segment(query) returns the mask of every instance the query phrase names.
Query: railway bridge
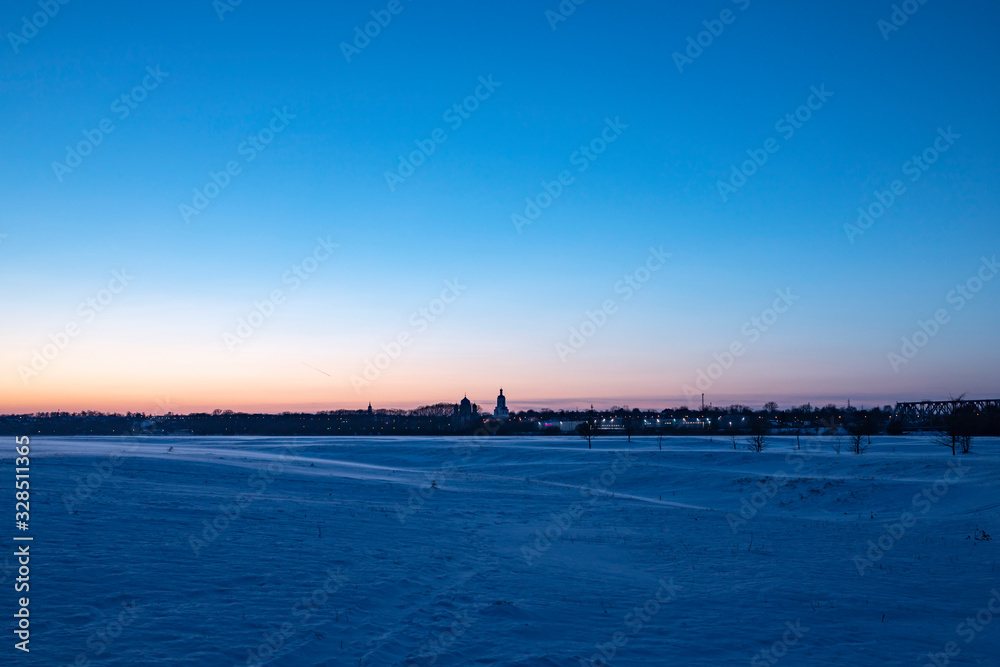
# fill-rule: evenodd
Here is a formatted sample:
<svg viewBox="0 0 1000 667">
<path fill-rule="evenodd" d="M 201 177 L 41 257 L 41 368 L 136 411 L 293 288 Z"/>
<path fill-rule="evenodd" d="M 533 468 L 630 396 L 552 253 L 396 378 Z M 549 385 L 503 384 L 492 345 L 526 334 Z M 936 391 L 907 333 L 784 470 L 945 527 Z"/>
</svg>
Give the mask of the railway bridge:
<svg viewBox="0 0 1000 667">
<path fill-rule="evenodd" d="M 1000 399 L 953 399 L 944 401 L 897 402 L 893 412 L 892 419 L 905 424 L 911 428 L 933 428 L 940 425 L 947 417 L 959 410 L 972 410 L 977 416 L 992 411 L 1000 411 Z"/>
</svg>

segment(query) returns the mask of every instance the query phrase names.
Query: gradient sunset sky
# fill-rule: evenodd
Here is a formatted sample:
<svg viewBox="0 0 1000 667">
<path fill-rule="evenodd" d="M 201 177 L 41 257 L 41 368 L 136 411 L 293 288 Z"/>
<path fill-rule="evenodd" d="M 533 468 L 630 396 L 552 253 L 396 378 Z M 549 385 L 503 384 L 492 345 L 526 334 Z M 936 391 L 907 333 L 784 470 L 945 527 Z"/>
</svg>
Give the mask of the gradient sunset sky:
<svg viewBox="0 0 1000 667">
<path fill-rule="evenodd" d="M 0 412 L 96 409 L 153 412 L 223 409 L 312 410 L 367 406 L 405 408 L 463 397 L 491 406 L 501 385 L 512 408 L 630 405 L 653 409 L 688 404 L 701 371 L 707 402 L 882 404 L 900 400 L 1000 394 L 1000 286 L 991 263 L 1000 249 L 1000 109 L 996 2 L 927 2 L 892 31 L 892 2 L 585 2 L 564 18 L 556 0 L 491 3 L 367 0 L 305 5 L 273 2 L 69 3 L 32 32 L 39 3 L 19 0 L 0 8 L 2 84 L 0 170 L 4 209 L 0 222 Z M 898 195 L 862 234 L 848 228 L 896 182 Z M 736 188 L 719 191 L 737 166 L 764 152 L 768 160 Z M 244 340 L 237 327 L 277 291 L 281 301 Z M 515 224 L 545 187 L 560 194 L 528 225 Z M 435 150 L 400 182 L 399 160 L 418 149 L 418 142 Z M 388 15 L 392 20 L 366 43 L 355 30 Z M 213 175 L 224 184 L 196 215 L 194 210 Z M 613 312 L 591 329 L 583 323 L 610 300 Z M 402 335 L 409 343 L 390 359 L 378 355 Z M 902 339 L 923 343 L 907 358 Z M 926 171 L 912 161 L 931 148 Z M 624 277 L 649 278 L 633 290 Z"/>
</svg>

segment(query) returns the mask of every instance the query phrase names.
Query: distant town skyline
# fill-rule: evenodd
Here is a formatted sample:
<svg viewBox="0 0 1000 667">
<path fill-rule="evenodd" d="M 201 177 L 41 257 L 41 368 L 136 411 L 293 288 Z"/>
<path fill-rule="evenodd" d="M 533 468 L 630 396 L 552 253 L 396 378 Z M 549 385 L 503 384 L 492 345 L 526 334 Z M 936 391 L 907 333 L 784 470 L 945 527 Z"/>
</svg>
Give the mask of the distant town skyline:
<svg viewBox="0 0 1000 667">
<path fill-rule="evenodd" d="M 502 384 L 511 394 L 510 406 L 693 406 L 702 391 L 713 404 L 872 403 L 999 394 L 1000 268 L 1000 93 L 996 86 L 1000 5 L 985 3 L 913 3 L 914 13 L 895 13 L 892 2 L 583 3 L 538 2 L 398 4 L 360 0 L 308 7 L 185 0 L 163 6 L 113 0 L 99 4 L 63 4 L 51 18 L 35 4 L 2 7 L 5 94 L 0 119 L 8 131 L 0 157 L 4 206 L 0 227 L 0 412 L 94 409 L 152 411 L 168 400 L 187 409 L 316 410 L 368 405 L 409 408 L 462 396 L 484 401 Z"/>
<path fill-rule="evenodd" d="M 0 413 L 73 412 L 92 410 L 107 412 L 140 412 L 148 414 L 211 412 L 218 409 L 257 413 L 304 412 L 319 412 L 333 410 L 364 410 L 370 402 L 344 402 L 283 404 L 279 403 L 243 403 L 219 401 L 198 403 L 184 402 L 171 397 L 158 397 L 151 401 L 127 400 L 115 405 L 101 406 L 95 401 L 44 407 L 18 406 L 12 402 L 5 402 Z M 874 408 L 901 402 L 957 398 L 962 392 L 926 395 L 875 396 L 860 393 L 847 396 L 822 396 L 802 397 L 783 395 L 753 397 L 705 395 L 705 407 L 726 408 L 732 405 L 742 405 L 758 410 L 771 401 L 776 402 L 780 409 L 795 408 L 807 404 L 817 407 L 833 404 L 839 407 Z M 592 404 L 596 410 L 607 411 L 614 407 L 638 408 L 645 411 L 656 411 L 686 407 L 692 410 L 700 409 L 702 400 L 687 400 L 682 397 L 647 398 L 605 397 L 540 399 L 535 397 L 522 397 L 505 392 L 506 405 L 512 413 L 533 410 L 587 410 Z M 409 410 L 442 403 L 458 405 L 463 397 L 468 397 L 472 404 L 478 406 L 481 414 L 493 414 L 496 403 L 496 392 L 491 396 L 488 392 L 443 396 L 429 395 L 425 400 L 380 402 L 376 397 L 370 401 L 373 409 L 396 409 Z M 967 399 L 993 398 L 997 393 L 984 392 L 979 394 L 973 392 L 965 394 Z"/>
</svg>

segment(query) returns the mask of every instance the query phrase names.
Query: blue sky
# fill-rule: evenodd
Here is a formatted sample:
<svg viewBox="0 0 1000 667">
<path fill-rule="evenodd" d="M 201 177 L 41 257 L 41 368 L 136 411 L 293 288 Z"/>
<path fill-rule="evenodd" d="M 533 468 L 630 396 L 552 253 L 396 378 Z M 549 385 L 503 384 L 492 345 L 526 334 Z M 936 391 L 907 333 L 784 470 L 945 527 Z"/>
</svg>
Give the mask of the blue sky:
<svg viewBox="0 0 1000 667">
<path fill-rule="evenodd" d="M 128 3 L 67 3 L 26 42 L 15 38 L 40 5 L 18 0 L 0 11 L 3 123 L 0 271 L 4 317 L 0 397 L 16 409 L 147 408 L 168 398 L 183 409 L 411 405 L 470 396 L 486 404 L 504 384 L 513 407 L 602 402 L 660 407 L 687 402 L 684 390 L 735 342 L 748 343 L 741 327 L 768 308 L 781 288 L 800 298 L 707 388 L 711 402 L 876 401 L 997 392 L 999 281 L 989 282 L 959 311 L 947 296 L 998 251 L 997 7 L 990 3 L 925 3 L 886 39 L 877 22 L 891 18 L 892 3 L 697 2 L 678 7 L 590 0 L 551 28 L 558 2 L 435 3 L 401 0 L 399 13 L 348 63 L 341 46 L 389 2 L 346 2 L 317 8 L 246 0 L 223 15 L 207 0 L 153 7 Z M 30 361 L 123 266 L 136 278 L 46 364 Z M 565 169 L 575 178 L 537 220 L 518 231 L 511 219 Z M 852 244 L 844 228 L 899 178 L 907 190 Z M 780 148 L 724 202 L 717 184 L 773 137 Z M 391 192 L 385 175 L 439 127 L 448 138 Z M 61 181 L 52 167 L 106 118 L 115 128 Z M 261 298 L 282 289 L 286 301 L 234 349 L 226 343 Z M 320 237 L 339 243 L 337 252 L 295 290 L 282 276 L 314 251 Z M 202 212 L 186 221 L 179 209 L 232 161 L 240 170 Z M 910 360 L 894 369 L 888 357 L 942 308 L 950 317 Z M 661 246 L 672 258 L 627 300 L 614 286 Z M 620 308 L 564 361 L 558 347 L 609 298 Z M 457 278 L 467 289 L 424 329 L 415 332 L 410 318 Z M 958 137 L 916 183 L 902 170 L 947 128 Z M 823 86 L 833 94 L 788 139 L 774 125 Z M 680 73 L 673 58 L 726 10 L 730 24 Z M 608 118 L 628 127 L 580 173 L 572 154 L 601 135 Z M 481 76 L 500 85 L 454 130 L 443 113 L 476 92 Z M 243 142 L 267 126 L 277 109 L 289 121 L 250 162 Z M 149 79 L 147 67 L 166 73 L 123 120 L 113 103 Z M 413 341 L 371 380 L 362 373 L 386 345 L 408 331 Z"/>
</svg>

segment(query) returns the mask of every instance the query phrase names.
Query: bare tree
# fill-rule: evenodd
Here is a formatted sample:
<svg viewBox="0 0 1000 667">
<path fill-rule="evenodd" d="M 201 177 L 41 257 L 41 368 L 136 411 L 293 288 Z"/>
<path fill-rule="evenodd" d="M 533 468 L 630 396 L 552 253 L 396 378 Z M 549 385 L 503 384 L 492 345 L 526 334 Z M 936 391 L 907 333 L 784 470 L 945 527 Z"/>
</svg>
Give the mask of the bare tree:
<svg viewBox="0 0 1000 667">
<path fill-rule="evenodd" d="M 970 405 L 963 405 L 958 407 L 953 411 L 952 416 L 955 431 L 960 452 L 964 454 L 970 453 L 974 436 L 977 434 L 978 421 L 974 406 Z"/>
<path fill-rule="evenodd" d="M 750 430 L 750 434 L 747 440 L 747 448 L 751 451 L 759 453 L 766 449 L 769 430 L 768 421 L 763 417 L 759 415 L 756 419 L 751 419 Z"/>
<path fill-rule="evenodd" d="M 942 431 L 935 434 L 933 441 L 935 444 L 950 448 L 953 456 L 956 454 L 957 436 Z"/>
<path fill-rule="evenodd" d="M 858 421 L 847 426 L 848 436 L 848 442 L 850 451 L 858 455 L 865 453 L 869 448 L 871 444 L 871 434 L 875 427 L 874 422 L 866 418 Z"/>
<path fill-rule="evenodd" d="M 934 440 L 936 444 L 950 448 L 954 456 L 957 450 L 964 454 L 968 454 L 971 450 L 973 439 L 977 431 L 977 416 L 973 405 L 963 404 L 964 394 L 956 398 L 952 398 L 953 404 L 950 413 L 944 417 L 942 429 L 935 435 Z"/>
<path fill-rule="evenodd" d="M 857 455 L 865 453 L 868 449 L 870 445 L 870 438 L 867 444 L 865 441 L 866 435 L 861 428 L 856 427 L 849 430 L 848 441 L 850 450 Z"/>
<path fill-rule="evenodd" d="M 622 422 L 623 428 L 627 436 L 627 441 L 631 443 L 631 438 L 636 429 L 635 418 L 631 413 L 625 413 L 622 417 Z M 627 411 L 627 406 L 624 407 Z"/>
<path fill-rule="evenodd" d="M 579 436 L 587 441 L 588 449 L 592 449 L 592 439 L 596 434 L 596 428 L 592 420 L 588 420 L 577 425 L 577 432 Z"/>
</svg>

